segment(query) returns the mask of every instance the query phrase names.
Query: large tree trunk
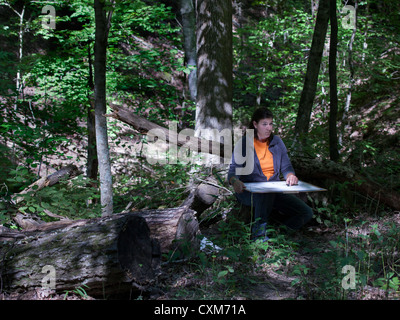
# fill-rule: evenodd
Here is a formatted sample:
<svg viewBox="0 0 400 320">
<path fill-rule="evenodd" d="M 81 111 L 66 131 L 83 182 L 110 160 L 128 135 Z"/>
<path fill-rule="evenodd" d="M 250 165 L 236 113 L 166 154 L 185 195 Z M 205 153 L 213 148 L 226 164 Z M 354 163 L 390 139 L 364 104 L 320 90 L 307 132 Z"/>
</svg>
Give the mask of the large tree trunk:
<svg viewBox="0 0 400 320">
<path fill-rule="evenodd" d="M 295 128 L 296 136 L 300 138 L 299 142 L 304 139 L 304 135 L 308 132 L 311 113 L 316 91 L 319 71 L 321 63 L 325 40 L 329 18 L 329 0 L 320 0 L 319 4 L 317 16 L 310 53 L 308 60 L 307 68 L 303 90 L 301 94 Z"/>
<path fill-rule="evenodd" d="M 107 122 L 105 115 L 106 113 L 106 60 L 107 42 L 109 26 L 106 14 L 104 1 L 96 0 L 94 2 L 96 27 L 95 36 L 95 60 L 94 64 L 95 76 L 94 86 L 95 104 L 95 117 L 96 139 L 97 153 L 100 177 L 100 191 L 102 210 L 102 216 L 113 214 L 113 199 L 112 180 L 110 159 L 108 143 Z"/>
<path fill-rule="evenodd" d="M 233 59 L 232 46 L 232 4 L 231 0 L 197 0 L 197 90 L 196 113 L 196 136 L 200 136 L 200 130 L 205 129 L 216 129 L 220 131 L 224 129 L 232 130 L 232 63 Z"/>
<path fill-rule="evenodd" d="M 0 267 L 3 291 L 23 292 L 48 287 L 61 293 L 67 290 L 72 290 L 83 286 L 88 295 L 102 298 L 125 294 L 126 298 L 135 287 L 145 288 L 155 281 L 159 272 L 161 253 L 171 250 L 179 251 L 186 245 L 193 248 L 197 246 L 198 224 L 193 211 L 185 207 L 164 210 L 152 210 L 114 215 L 92 220 L 61 221 L 40 225 L 33 231 L 23 233 L 0 228 L 0 241 L 7 240 L 0 250 Z M 45 270 L 53 270 L 48 275 Z"/>
</svg>

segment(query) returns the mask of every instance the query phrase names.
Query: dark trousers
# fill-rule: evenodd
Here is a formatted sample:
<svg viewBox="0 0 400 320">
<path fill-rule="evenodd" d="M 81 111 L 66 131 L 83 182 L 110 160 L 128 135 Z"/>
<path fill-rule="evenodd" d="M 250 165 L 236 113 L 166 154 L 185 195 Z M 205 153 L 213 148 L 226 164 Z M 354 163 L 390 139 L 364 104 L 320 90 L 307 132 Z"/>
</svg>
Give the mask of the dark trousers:
<svg viewBox="0 0 400 320">
<path fill-rule="evenodd" d="M 298 230 L 312 218 L 313 212 L 311 208 L 303 201 L 299 198 L 291 194 L 277 193 L 253 193 L 246 191 L 240 193 L 236 193 L 237 200 L 244 205 L 249 206 L 254 208 L 254 221 L 258 224 L 266 224 L 273 209 L 278 210 L 283 215 L 283 219 L 282 223 L 286 225 L 289 229 Z"/>
</svg>

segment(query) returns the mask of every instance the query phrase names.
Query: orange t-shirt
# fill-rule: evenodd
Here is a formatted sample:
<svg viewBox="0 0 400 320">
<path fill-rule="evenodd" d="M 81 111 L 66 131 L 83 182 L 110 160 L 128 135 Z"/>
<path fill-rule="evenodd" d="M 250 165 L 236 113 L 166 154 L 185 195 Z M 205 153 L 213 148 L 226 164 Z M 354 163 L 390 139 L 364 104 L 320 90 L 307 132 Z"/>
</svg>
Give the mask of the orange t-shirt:
<svg viewBox="0 0 400 320">
<path fill-rule="evenodd" d="M 254 147 L 261 166 L 261 167 L 263 174 L 267 177 L 268 181 L 273 174 L 274 174 L 273 157 L 272 153 L 269 150 L 268 146 L 266 142 L 262 142 L 254 138 Z"/>
</svg>

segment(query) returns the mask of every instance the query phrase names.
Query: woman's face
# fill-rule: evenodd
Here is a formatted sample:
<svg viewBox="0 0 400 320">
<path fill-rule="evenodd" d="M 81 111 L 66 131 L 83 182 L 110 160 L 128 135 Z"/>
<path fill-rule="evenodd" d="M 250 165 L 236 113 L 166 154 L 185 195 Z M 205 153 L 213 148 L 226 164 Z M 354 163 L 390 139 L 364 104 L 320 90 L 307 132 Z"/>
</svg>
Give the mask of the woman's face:
<svg viewBox="0 0 400 320">
<path fill-rule="evenodd" d="M 273 127 L 273 119 L 271 118 L 264 118 L 266 119 L 262 119 L 257 122 L 253 121 L 253 124 L 256 129 L 257 129 L 257 133 L 259 140 L 266 140 L 271 135 Z"/>
</svg>

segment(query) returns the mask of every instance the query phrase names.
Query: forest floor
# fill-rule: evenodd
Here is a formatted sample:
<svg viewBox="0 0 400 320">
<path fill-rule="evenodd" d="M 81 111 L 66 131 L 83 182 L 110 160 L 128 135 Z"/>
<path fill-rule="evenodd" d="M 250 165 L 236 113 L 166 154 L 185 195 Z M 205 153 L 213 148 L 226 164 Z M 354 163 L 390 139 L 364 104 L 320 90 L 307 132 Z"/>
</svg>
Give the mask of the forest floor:
<svg viewBox="0 0 400 320">
<path fill-rule="evenodd" d="M 333 260 L 326 261 L 323 256 L 332 255 L 333 250 L 332 245 L 338 239 L 355 238 L 361 234 L 368 235 L 372 230 L 370 226 L 376 226 L 373 231 L 384 233 L 388 225 L 393 224 L 398 227 L 400 223 L 400 212 L 392 212 L 383 217 L 371 217 L 363 216 L 354 227 L 343 228 L 335 227 L 328 228 L 314 225 L 298 232 L 289 235 L 285 234 L 284 246 L 291 247 L 283 253 L 283 259 L 273 259 L 276 263 L 269 263 L 260 259 L 256 262 L 249 260 L 246 274 L 238 274 L 225 281 L 219 281 L 218 277 L 213 277 L 213 267 L 224 262 L 215 261 L 215 265 L 204 269 L 199 267 L 199 262 L 195 261 L 165 266 L 160 280 L 162 284 L 161 288 L 165 293 L 153 298 L 160 299 L 214 299 L 253 300 L 285 300 L 334 299 L 367 300 L 396 299 L 400 298 L 399 292 L 391 292 L 375 286 L 358 284 L 354 290 L 344 290 L 340 281 L 345 275 L 338 276 L 335 271 L 324 264 L 335 264 Z M 271 253 L 267 246 L 264 252 L 264 258 L 268 258 Z M 280 246 L 273 244 L 274 250 L 279 250 Z M 340 260 L 339 254 L 331 259 Z M 302 269 L 303 273 L 295 272 Z M 394 256 L 399 253 L 394 251 Z"/>
<path fill-rule="evenodd" d="M 339 238 L 354 238 L 361 234 L 366 235 L 373 230 L 382 234 L 388 231 L 388 225 L 400 226 L 400 212 L 392 212 L 383 217 L 364 216 L 357 218 L 361 224 L 355 222 L 353 226 L 346 229 L 335 227 L 328 228 L 315 224 L 296 233 L 288 234 L 284 232 L 277 236 L 289 247 L 284 253 L 281 259 L 275 259 L 275 263 L 268 263 L 266 258 L 271 254 L 271 247 L 283 248 L 274 244 L 264 246 L 261 255 L 257 261 L 248 260 L 246 267 L 237 262 L 231 262 L 229 258 L 209 253 L 209 260 L 213 261 L 212 265 L 203 266 L 197 257 L 182 261 L 163 263 L 162 270 L 157 283 L 149 291 L 131 299 L 162 300 L 201 300 L 205 299 L 218 300 L 318 300 L 322 299 L 320 290 L 335 291 L 336 297 L 330 296 L 326 299 L 369 300 L 396 299 L 400 298 L 399 292 L 390 292 L 368 284 L 364 286 L 357 285 L 355 290 L 344 290 L 337 281 L 332 283 L 330 287 L 326 284 L 326 289 L 318 288 L 321 283 L 320 275 L 317 270 L 328 268 L 321 257 L 332 252 L 332 244 Z M 15 293 L 1 295 L 0 300 L 94 300 L 82 290 L 77 290 L 61 293 L 57 293 L 44 290 L 37 290 L 21 294 Z M 235 268 L 229 278 L 219 278 L 215 273 L 221 270 L 221 266 Z M 202 232 L 219 237 L 212 227 Z M 330 282 L 328 278 L 330 270 L 323 270 L 328 272 L 322 276 L 326 278 L 325 284 Z M 300 274 L 294 271 L 300 270 L 309 270 Z M 399 259 L 399 251 L 392 254 Z M 338 278 L 333 272 L 332 279 Z M 299 270 L 295 268 L 301 266 Z"/>
</svg>

